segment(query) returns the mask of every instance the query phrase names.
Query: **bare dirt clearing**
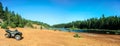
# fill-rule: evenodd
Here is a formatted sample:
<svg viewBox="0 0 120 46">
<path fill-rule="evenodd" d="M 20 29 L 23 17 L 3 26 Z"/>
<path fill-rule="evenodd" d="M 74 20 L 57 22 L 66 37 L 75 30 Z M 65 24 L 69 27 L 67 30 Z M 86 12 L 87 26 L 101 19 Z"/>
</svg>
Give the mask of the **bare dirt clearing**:
<svg viewBox="0 0 120 46">
<path fill-rule="evenodd" d="M 18 41 L 12 38 L 5 38 L 4 33 L 5 35 L 5 33 L 4 29 L 0 29 L 0 46 L 120 46 L 119 42 L 120 44 L 120 35 L 111 35 L 97 34 L 83 33 L 79 33 L 80 36 L 81 34 L 81 38 L 75 38 L 72 36 L 76 33 L 68 32 L 62 32 L 58 31 L 46 30 L 35 29 L 25 28 L 16 28 L 23 33 L 23 37 L 24 37 L 22 40 Z"/>
</svg>

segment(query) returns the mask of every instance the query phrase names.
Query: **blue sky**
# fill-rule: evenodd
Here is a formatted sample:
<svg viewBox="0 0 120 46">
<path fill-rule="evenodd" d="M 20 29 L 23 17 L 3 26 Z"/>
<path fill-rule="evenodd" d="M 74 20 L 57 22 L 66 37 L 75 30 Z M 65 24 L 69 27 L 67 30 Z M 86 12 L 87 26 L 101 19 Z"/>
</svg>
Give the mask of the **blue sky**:
<svg viewBox="0 0 120 46">
<path fill-rule="evenodd" d="M 2 2 L 4 7 L 8 6 L 7 7 L 10 9 L 8 10 L 15 11 L 17 13 L 18 13 L 23 17 L 27 19 L 33 20 L 35 21 L 39 21 L 50 24 L 50 25 L 62 23 L 65 23 L 78 20 L 83 20 L 88 19 L 93 17 L 97 17 L 97 18 L 101 17 L 102 14 L 105 14 L 105 16 L 111 16 L 115 15 L 120 16 L 120 0 L 0 0 L 0 2 Z"/>
</svg>

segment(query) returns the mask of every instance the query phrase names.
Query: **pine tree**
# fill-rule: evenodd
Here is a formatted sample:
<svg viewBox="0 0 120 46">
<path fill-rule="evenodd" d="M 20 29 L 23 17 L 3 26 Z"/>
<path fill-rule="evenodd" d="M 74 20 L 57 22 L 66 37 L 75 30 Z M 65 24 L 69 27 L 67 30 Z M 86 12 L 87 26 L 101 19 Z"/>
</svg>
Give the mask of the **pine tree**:
<svg viewBox="0 0 120 46">
<path fill-rule="evenodd" d="M 3 19 L 4 18 L 3 11 L 3 7 L 1 1 L 0 4 L 0 18 Z"/>
<path fill-rule="evenodd" d="M 5 16 L 4 20 L 7 20 L 7 15 L 9 12 L 7 7 L 5 7 L 4 18 Z"/>
</svg>

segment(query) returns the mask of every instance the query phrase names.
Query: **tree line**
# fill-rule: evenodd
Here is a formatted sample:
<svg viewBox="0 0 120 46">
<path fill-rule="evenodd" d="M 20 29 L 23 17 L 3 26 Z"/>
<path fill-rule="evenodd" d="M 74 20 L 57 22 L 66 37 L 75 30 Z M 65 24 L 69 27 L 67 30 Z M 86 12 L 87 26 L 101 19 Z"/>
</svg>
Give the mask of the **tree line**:
<svg viewBox="0 0 120 46">
<path fill-rule="evenodd" d="M 111 16 L 105 17 L 104 13 L 102 16 L 103 17 L 97 18 L 91 18 L 86 20 L 80 21 L 75 21 L 67 23 L 60 24 L 54 25 L 53 26 L 53 27 L 62 28 L 72 28 L 85 29 L 104 29 L 115 30 L 119 30 L 120 28 L 120 16 L 115 15 L 117 16 Z"/>
<path fill-rule="evenodd" d="M 14 12 L 15 11 L 10 11 L 8 8 L 8 7 L 3 8 L 3 6 L 1 2 L 0 3 L 0 21 L 1 19 L 0 24 L 1 28 L 7 28 L 9 26 L 13 28 L 18 27 L 23 27 L 28 26 L 32 27 L 32 24 L 42 25 L 43 26 L 48 27 L 49 25 L 45 23 L 36 21 L 28 20 L 24 18 L 20 17 L 22 16 L 20 15 L 19 14 Z M 2 21 L 3 21 L 3 22 L 2 23 Z"/>
</svg>

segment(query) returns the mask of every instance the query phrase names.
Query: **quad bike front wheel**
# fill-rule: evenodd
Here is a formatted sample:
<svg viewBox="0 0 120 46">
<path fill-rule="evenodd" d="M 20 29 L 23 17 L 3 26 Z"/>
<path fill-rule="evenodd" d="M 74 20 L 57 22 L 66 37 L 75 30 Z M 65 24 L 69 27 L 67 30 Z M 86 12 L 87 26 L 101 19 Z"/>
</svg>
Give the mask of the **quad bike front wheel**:
<svg viewBox="0 0 120 46">
<path fill-rule="evenodd" d="M 17 40 L 21 40 L 22 37 L 19 35 L 15 35 L 15 39 Z"/>
<path fill-rule="evenodd" d="M 10 34 L 8 33 L 6 33 L 5 36 L 6 38 L 10 38 Z"/>
</svg>

